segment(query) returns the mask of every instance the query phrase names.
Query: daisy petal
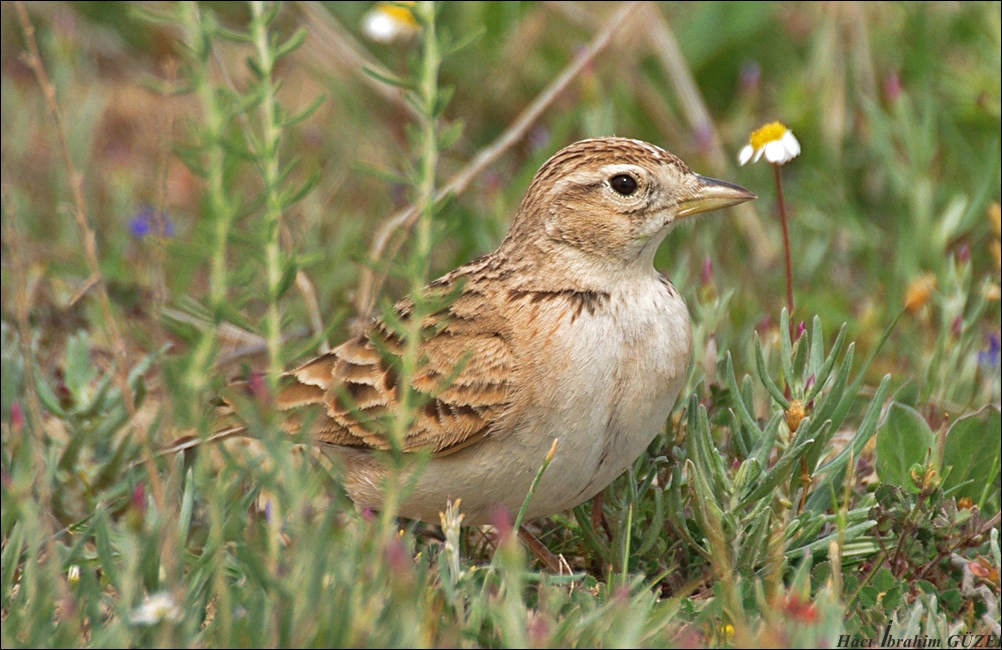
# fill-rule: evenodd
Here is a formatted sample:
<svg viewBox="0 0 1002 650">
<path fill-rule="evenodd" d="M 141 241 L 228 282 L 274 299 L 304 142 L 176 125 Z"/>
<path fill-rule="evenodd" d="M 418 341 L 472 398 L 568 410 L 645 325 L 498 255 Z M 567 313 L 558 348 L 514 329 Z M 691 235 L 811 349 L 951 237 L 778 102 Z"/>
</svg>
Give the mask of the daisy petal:
<svg viewBox="0 0 1002 650">
<path fill-rule="evenodd" d="M 788 156 L 788 160 L 797 157 L 800 153 L 801 150 L 799 142 L 790 130 L 787 130 L 784 134 L 781 140 L 787 150 Z"/>
<path fill-rule="evenodd" d="M 768 162 L 776 164 L 784 164 L 787 160 L 786 153 L 786 149 L 781 140 L 779 141 L 772 141 L 766 144 L 764 148 L 765 157 Z"/>
<path fill-rule="evenodd" d="M 742 148 L 739 154 L 738 160 L 740 165 L 743 166 L 749 162 L 755 152 L 753 148 L 750 144 Z"/>
</svg>

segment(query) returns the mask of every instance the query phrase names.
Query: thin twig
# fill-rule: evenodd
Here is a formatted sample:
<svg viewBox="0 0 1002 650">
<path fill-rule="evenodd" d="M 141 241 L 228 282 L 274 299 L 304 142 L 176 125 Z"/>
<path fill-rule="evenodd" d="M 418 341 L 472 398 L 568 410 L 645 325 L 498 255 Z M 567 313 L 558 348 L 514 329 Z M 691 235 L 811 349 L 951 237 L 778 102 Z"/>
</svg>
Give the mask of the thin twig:
<svg viewBox="0 0 1002 650">
<path fill-rule="evenodd" d="M 523 525 L 518 530 L 518 535 L 520 539 L 525 545 L 534 555 L 538 559 L 543 563 L 547 570 L 556 575 L 569 575 L 572 573 L 564 558 L 553 553 L 530 531 Z M 564 567 L 567 565 L 568 569 L 565 573 Z"/>
<path fill-rule="evenodd" d="M 592 62 L 597 55 L 609 45 L 613 36 L 641 3 L 631 2 L 622 6 L 605 25 L 584 50 L 580 51 L 571 62 L 523 111 L 491 144 L 484 148 L 440 189 L 435 193 L 435 203 L 440 202 L 449 196 L 461 194 L 474 178 L 490 166 L 506 151 L 524 138 L 534 124 L 579 73 Z M 420 214 L 419 209 L 413 205 L 396 213 L 380 227 L 375 236 L 369 251 L 369 259 L 377 260 L 383 257 L 391 237 L 399 230 L 409 230 Z M 375 297 L 385 279 L 385 273 L 377 277 L 374 269 L 366 268 L 361 272 L 356 308 L 358 316 L 356 326 L 364 326 L 373 307 Z M 389 248 L 388 257 L 393 257 L 400 242 Z"/>
</svg>

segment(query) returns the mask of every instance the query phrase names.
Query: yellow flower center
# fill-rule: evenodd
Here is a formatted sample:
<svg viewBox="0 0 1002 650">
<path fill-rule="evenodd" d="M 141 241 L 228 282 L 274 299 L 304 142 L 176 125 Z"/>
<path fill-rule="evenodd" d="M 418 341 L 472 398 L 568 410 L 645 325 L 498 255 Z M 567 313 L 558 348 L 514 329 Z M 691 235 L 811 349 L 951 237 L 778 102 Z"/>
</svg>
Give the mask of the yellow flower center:
<svg viewBox="0 0 1002 650">
<path fill-rule="evenodd" d="M 770 142 L 780 140 L 788 129 L 785 125 L 779 122 L 773 122 L 763 126 L 751 134 L 749 142 L 753 149 L 758 150 Z"/>
<path fill-rule="evenodd" d="M 405 5 L 413 6 L 415 2 L 402 2 L 398 4 L 382 3 L 379 6 L 379 10 L 390 18 L 411 28 L 416 28 L 419 26 L 411 11 Z"/>
</svg>

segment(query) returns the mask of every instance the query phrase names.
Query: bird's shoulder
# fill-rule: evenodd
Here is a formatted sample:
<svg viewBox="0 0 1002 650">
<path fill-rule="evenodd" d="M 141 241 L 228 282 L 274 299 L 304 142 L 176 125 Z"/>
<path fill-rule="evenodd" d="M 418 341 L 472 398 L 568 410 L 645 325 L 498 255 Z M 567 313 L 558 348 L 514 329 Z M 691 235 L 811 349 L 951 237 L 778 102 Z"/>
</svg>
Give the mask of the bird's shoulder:
<svg viewBox="0 0 1002 650">
<path fill-rule="evenodd" d="M 399 302 L 365 330 L 324 355 L 311 360 L 288 373 L 288 383 L 278 397 L 279 408 L 290 409 L 313 404 L 323 407 L 314 435 L 319 443 L 385 450 L 391 448 L 390 435 L 403 393 L 402 378 L 408 331 L 420 332 L 416 364 L 409 381 L 419 405 L 400 447 L 405 451 L 429 450 L 436 455 L 447 455 L 474 443 L 490 433 L 511 402 L 511 380 L 514 363 L 509 323 L 500 300 L 506 275 L 504 265 L 488 256 L 468 263 L 425 287 L 419 304 L 409 298 Z M 413 319 L 420 318 L 420 328 L 413 327 Z"/>
</svg>

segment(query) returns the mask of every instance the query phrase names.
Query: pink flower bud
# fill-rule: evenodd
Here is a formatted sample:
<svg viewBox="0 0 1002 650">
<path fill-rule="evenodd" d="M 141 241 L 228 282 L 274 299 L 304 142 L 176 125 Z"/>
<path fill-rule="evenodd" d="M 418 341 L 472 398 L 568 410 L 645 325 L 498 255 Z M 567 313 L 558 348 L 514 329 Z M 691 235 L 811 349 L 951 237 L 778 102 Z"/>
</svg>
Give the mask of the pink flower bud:
<svg viewBox="0 0 1002 650">
<path fill-rule="evenodd" d="M 25 422 L 23 413 L 17 401 L 15 401 L 11 404 L 10 413 L 10 421 L 11 427 L 14 433 L 19 433 L 23 427 Z"/>
</svg>

